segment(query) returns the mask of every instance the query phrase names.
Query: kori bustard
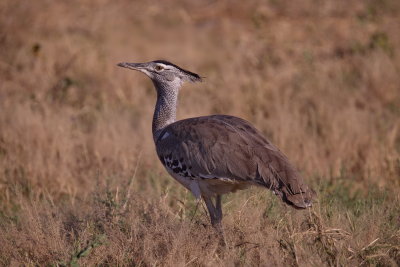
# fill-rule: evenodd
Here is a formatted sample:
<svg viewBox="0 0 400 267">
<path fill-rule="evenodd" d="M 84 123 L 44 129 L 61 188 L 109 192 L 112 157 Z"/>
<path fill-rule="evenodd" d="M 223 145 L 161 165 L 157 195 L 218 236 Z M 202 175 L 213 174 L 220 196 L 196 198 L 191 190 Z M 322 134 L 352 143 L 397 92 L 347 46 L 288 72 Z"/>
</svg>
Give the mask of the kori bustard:
<svg viewBox="0 0 400 267">
<path fill-rule="evenodd" d="M 284 154 L 262 135 L 257 129 L 244 119 L 226 115 L 214 115 L 192 118 L 176 121 L 176 113 L 179 90 L 184 82 L 199 82 L 203 79 L 197 74 L 186 70 L 167 61 L 160 60 L 144 63 L 119 63 L 118 66 L 142 72 L 152 80 L 157 93 L 157 99 L 152 124 L 153 137 L 158 157 L 170 175 L 192 192 L 198 200 L 203 199 L 207 207 L 213 227 L 220 228 L 222 218 L 221 195 L 246 188 L 252 185 L 256 185 L 269 189 L 287 204 L 295 208 L 303 209 L 311 206 L 314 192 L 304 183 L 303 179 Z"/>
</svg>

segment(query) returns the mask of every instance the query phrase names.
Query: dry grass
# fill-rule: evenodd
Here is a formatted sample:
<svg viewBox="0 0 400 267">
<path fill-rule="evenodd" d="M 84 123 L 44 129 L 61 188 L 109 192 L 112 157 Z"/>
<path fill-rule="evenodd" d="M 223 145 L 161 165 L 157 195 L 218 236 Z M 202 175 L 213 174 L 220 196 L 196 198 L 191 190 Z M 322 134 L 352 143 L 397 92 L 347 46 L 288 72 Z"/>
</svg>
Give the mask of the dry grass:
<svg viewBox="0 0 400 267">
<path fill-rule="evenodd" d="M 279 266 L 400 265 L 400 45 L 400 5 L 397 0 L 373 1 L 201 1 L 98 1 L 2 0 L 0 7 L 0 265 L 78 265 L 193 266 L 244 265 Z M 220 247 L 202 206 L 196 212 L 193 197 L 168 176 L 156 158 L 150 131 L 150 125 L 155 96 L 151 83 L 142 75 L 117 68 L 115 64 L 121 61 L 146 61 L 159 58 L 167 59 L 207 77 L 202 85 L 186 86 L 182 91 L 178 116 L 182 118 L 214 113 L 233 114 L 250 120 L 288 155 L 318 193 L 318 202 L 310 211 L 294 211 L 280 203 L 270 192 L 254 188 L 224 198 L 224 223 L 228 247 Z"/>
</svg>

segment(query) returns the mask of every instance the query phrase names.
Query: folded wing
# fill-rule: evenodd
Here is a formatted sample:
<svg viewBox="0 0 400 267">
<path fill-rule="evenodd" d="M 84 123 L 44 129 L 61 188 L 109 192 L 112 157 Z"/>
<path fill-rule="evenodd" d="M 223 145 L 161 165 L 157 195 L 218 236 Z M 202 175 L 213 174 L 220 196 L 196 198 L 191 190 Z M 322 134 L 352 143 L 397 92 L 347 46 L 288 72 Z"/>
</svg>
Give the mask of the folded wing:
<svg viewBox="0 0 400 267">
<path fill-rule="evenodd" d="M 314 193 L 304 182 L 300 174 L 290 163 L 285 155 L 273 145 L 254 127 L 248 122 L 237 117 L 222 115 L 192 118 L 175 122 L 164 129 L 159 135 L 156 146 L 158 155 L 163 163 L 167 160 L 169 165 L 183 176 L 191 178 L 201 178 L 206 179 L 217 178 L 249 182 L 253 184 L 269 188 L 285 202 L 290 205 L 297 208 L 305 208 L 311 206 Z"/>
</svg>

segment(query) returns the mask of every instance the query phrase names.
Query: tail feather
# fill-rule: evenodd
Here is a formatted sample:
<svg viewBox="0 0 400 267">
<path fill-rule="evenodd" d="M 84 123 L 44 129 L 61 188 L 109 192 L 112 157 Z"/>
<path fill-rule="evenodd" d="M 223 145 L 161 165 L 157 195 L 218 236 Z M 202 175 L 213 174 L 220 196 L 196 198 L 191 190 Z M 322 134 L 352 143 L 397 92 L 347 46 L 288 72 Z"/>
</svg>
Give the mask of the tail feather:
<svg viewBox="0 0 400 267">
<path fill-rule="evenodd" d="M 264 186 L 270 189 L 277 195 L 287 204 L 295 208 L 304 209 L 312 206 L 312 202 L 316 195 L 316 193 L 305 184 L 303 178 L 297 170 L 288 162 L 286 158 L 280 159 L 279 158 L 274 161 L 279 162 L 280 170 L 276 172 L 277 168 L 270 164 L 266 164 L 263 166 L 258 166 L 257 172 L 258 170 L 257 176 Z"/>
<path fill-rule="evenodd" d="M 299 193 L 292 194 L 292 193 L 285 189 L 282 190 L 282 200 L 289 205 L 299 209 L 304 209 L 312 206 L 313 199 L 316 195 L 314 191 L 310 189 L 306 186 L 303 186 L 302 190 L 305 187 L 305 190 L 303 190 Z"/>
</svg>

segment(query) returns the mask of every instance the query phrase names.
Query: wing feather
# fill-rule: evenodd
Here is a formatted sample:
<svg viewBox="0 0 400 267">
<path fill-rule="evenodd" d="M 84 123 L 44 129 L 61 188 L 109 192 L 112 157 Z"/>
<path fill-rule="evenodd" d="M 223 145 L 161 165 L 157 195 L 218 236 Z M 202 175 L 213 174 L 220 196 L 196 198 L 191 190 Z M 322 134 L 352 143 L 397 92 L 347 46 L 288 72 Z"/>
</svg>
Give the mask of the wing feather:
<svg viewBox="0 0 400 267">
<path fill-rule="evenodd" d="M 285 202 L 295 207 L 302 208 L 310 206 L 314 192 L 305 185 L 300 174 L 290 163 L 286 156 L 272 144 L 254 127 L 248 122 L 237 117 L 222 115 L 192 118 L 176 122 L 166 127 L 163 132 L 168 132 L 168 136 L 157 141 L 156 147 L 160 159 L 168 155 L 173 155 L 182 161 L 183 165 L 189 169 L 188 174 L 192 177 L 222 178 L 227 179 L 245 181 L 264 186 L 272 190 Z"/>
</svg>

